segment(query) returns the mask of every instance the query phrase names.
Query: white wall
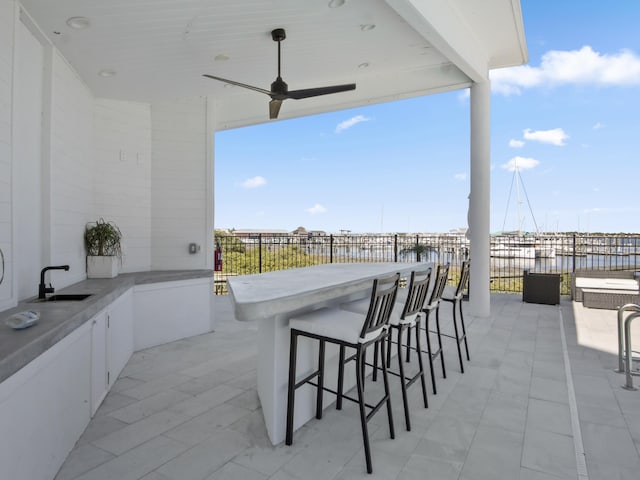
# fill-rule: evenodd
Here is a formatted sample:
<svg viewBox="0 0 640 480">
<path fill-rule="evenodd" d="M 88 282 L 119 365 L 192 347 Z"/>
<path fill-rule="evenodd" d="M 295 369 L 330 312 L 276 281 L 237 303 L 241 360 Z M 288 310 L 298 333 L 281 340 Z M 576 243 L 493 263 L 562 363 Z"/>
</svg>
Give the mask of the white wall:
<svg viewBox="0 0 640 480">
<path fill-rule="evenodd" d="M 153 269 L 209 268 L 207 252 L 213 248 L 209 241 L 213 218 L 206 204 L 212 203 L 207 190 L 207 181 L 211 168 L 211 157 L 208 153 L 207 98 L 193 98 L 185 100 L 152 104 L 152 236 L 151 261 Z M 192 242 L 202 247 L 197 254 L 189 254 L 188 245 Z"/>
<path fill-rule="evenodd" d="M 128 272 L 149 270 L 151 263 L 151 110 L 148 104 L 100 99 L 96 99 L 94 106 L 94 144 L 95 150 L 93 166 L 93 204 L 94 220 L 101 217 L 108 221 L 114 221 L 119 227 L 124 237 L 123 246 L 124 257 L 121 271 Z"/>
<path fill-rule="evenodd" d="M 4 255 L 4 272 L 0 260 L 0 279 L 4 273 L 4 278 L 0 286 L 0 311 L 9 307 L 14 303 L 13 275 L 12 268 L 12 199 L 12 186 L 11 182 L 12 172 L 12 89 L 14 34 L 14 20 L 15 16 L 14 5 L 13 1 L 0 0 L 0 248 Z"/>
<path fill-rule="evenodd" d="M 83 239 L 83 227 L 93 216 L 92 207 L 93 127 L 93 97 L 90 91 L 58 52 L 54 50 L 52 65 L 50 180 L 51 196 L 50 208 L 51 222 L 51 256 L 50 261 L 52 265 L 70 264 L 70 272 L 52 272 L 54 288 L 61 287 L 84 279 L 86 275 L 85 266 L 85 253 Z"/>
<path fill-rule="evenodd" d="M 14 224 L 14 270 L 17 283 L 17 293 L 19 299 L 33 296 L 36 291 L 38 274 L 43 265 L 42 254 L 43 247 L 42 182 L 42 124 L 44 57 L 44 47 L 22 21 L 16 22 L 13 101 L 13 182 L 14 188 L 12 197 L 15 219 L 21 219 Z"/>
</svg>

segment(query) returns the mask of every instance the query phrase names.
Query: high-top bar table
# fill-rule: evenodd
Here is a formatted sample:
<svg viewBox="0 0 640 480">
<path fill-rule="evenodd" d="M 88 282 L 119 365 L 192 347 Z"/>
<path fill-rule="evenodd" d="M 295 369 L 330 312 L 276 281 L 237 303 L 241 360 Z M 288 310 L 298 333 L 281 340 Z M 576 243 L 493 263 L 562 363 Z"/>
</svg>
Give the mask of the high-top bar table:
<svg viewBox="0 0 640 480">
<path fill-rule="evenodd" d="M 236 319 L 240 321 L 258 321 L 258 345 L 257 388 L 269 437 L 274 445 L 284 441 L 285 433 L 289 352 L 289 319 L 298 314 L 370 296 L 373 279 L 398 272 L 405 276 L 413 270 L 427 268 L 431 264 L 419 263 L 387 263 L 330 264 L 235 277 L 227 280 Z M 297 393 L 294 425 L 296 430 L 314 416 L 314 388 L 303 388 Z M 298 347 L 298 367 L 301 376 L 306 368 L 310 372 L 317 362 L 317 342 L 301 342 Z M 337 368 L 337 351 L 326 348 L 326 385 L 334 385 Z M 355 375 L 345 369 L 345 391 L 355 384 Z M 336 399 L 328 397 L 324 405 L 328 405 Z"/>
</svg>

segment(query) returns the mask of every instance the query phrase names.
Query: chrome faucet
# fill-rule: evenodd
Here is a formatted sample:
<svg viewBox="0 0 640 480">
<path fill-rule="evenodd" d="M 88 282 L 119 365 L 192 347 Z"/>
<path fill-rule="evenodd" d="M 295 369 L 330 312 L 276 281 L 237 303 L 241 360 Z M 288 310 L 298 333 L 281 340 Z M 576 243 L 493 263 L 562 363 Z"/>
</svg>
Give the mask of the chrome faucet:
<svg viewBox="0 0 640 480">
<path fill-rule="evenodd" d="M 53 293 L 55 290 L 50 283 L 48 288 L 45 283 L 45 275 L 46 271 L 51 270 L 62 270 L 69 271 L 70 268 L 69 265 L 63 265 L 59 266 L 47 266 L 41 270 L 40 278 L 39 291 L 38 299 L 45 299 L 47 293 Z"/>
</svg>

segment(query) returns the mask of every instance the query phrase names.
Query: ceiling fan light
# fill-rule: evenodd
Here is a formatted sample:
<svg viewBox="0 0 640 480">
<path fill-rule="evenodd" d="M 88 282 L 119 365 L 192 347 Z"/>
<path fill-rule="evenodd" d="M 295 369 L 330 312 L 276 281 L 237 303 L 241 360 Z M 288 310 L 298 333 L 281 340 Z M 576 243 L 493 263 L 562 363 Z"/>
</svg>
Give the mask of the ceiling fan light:
<svg viewBox="0 0 640 480">
<path fill-rule="evenodd" d="M 360 27 L 361 31 L 369 31 L 375 29 L 376 25 L 374 24 L 361 24 Z"/>
<path fill-rule="evenodd" d="M 103 69 L 98 72 L 98 76 L 105 78 L 107 78 L 115 76 L 117 73 L 115 70 L 111 69 Z"/>
<path fill-rule="evenodd" d="M 344 5 L 345 4 L 345 0 L 330 0 L 328 4 L 328 7 L 331 8 L 338 8 Z"/>
<path fill-rule="evenodd" d="M 71 17 L 66 20 L 66 24 L 71 28 L 78 30 L 87 29 L 90 25 L 90 21 L 87 17 L 78 16 L 74 17 Z"/>
<path fill-rule="evenodd" d="M 230 56 L 229 56 L 225 54 L 219 54 L 214 57 L 214 61 L 226 61 L 230 59 Z"/>
</svg>

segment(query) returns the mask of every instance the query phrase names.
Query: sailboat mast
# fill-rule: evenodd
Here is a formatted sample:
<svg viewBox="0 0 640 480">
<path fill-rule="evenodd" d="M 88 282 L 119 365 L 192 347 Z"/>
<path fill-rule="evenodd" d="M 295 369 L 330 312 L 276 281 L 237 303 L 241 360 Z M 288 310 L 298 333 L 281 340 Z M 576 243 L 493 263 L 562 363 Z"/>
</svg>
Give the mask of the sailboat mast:
<svg viewBox="0 0 640 480">
<path fill-rule="evenodd" d="M 523 219 L 521 213 L 521 207 L 519 173 L 518 167 L 516 162 L 514 174 L 516 185 L 517 207 L 518 229 L 518 235 L 522 235 Z"/>
</svg>

